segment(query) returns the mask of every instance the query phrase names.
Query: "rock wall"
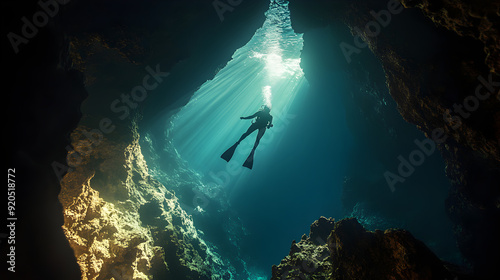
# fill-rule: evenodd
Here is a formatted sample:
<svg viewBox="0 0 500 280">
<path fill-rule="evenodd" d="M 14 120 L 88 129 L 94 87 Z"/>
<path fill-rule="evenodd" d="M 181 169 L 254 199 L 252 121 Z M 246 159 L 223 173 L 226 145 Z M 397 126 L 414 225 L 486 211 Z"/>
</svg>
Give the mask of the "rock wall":
<svg viewBox="0 0 500 280">
<path fill-rule="evenodd" d="M 497 237 L 500 233 L 500 189 L 498 183 L 500 179 L 500 104 L 498 82 L 498 28 L 498 1 L 490 1 L 481 6 L 471 1 L 440 1 L 431 3 L 424 1 L 402 1 L 407 7 L 418 6 L 422 11 L 404 9 L 396 1 L 306 1 L 294 0 L 290 5 L 292 20 L 296 32 L 304 32 L 326 26 L 347 26 L 351 31 L 353 37 L 344 39 L 352 48 L 346 53 L 338 46 L 331 46 L 332 52 L 339 52 L 339 57 L 354 58 L 349 63 L 341 62 L 346 72 L 355 73 L 370 71 L 361 61 L 355 58 L 358 52 L 371 51 L 379 60 L 385 74 L 386 85 L 402 117 L 422 131 L 429 139 L 433 139 L 446 164 L 446 173 L 452 184 L 446 206 L 448 214 L 455 225 L 455 232 L 460 250 L 473 265 L 478 275 L 491 275 L 500 259 L 500 242 Z M 427 25 L 431 20 L 435 22 L 431 28 Z"/>
<path fill-rule="evenodd" d="M 292 242 L 289 254 L 281 261 L 279 265 L 273 265 L 272 270 L 272 276 L 271 280 L 286 279 L 328 279 L 331 274 L 332 268 L 332 263 L 329 248 L 327 242 L 329 234 L 333 229 L 335 224 L 334 219 L 330 218 L 321 217 L 311 225 L 309 236 L 303 235 L 298 243 L 294 240 Z"/>
<path fill-rule="evenodd" d="M 16 136 L 9 139 L 9 162 L 20 170 L 18 204 L 27 206 L 19 210 L 18 247 L 18 270 L 14 276 L 20 279 L 103 279 L 134 277 L 141 280 L 155 274 L 159 278 L 170 276 L 176 279 L 208 277 L 214 252 L 210 253 L 192 227 L 190 217 L 180 210 L 177 199 L 156 181 L 145 175 L 147 171 L 141 160 L 136 134 L 131 133 L 132 118 L 120 119 L 120 115 L 110 110 L 111 103 L 143 82 L 147 65 L 154 69 L 157 65 L 166 73 L 179 64 L 191 62 L 191 79 L 177 80 L 182 87 L 171 88 L 164 82 L 162 94 L 152 94 L 140 105 L 153 104 L 154 110 L 137 109 L 132 113 L 141 113 L 145 119 L 154 119 L 154 115 L 182 106 L 196 88 L 212 76 L 216 69 L 228 61 L 235 49 L 245 44 L 262 22 L 269 1 L 232 1 L 230 6 L 215 8 L 211 1 L 198 0 L 182 1 L 87 1 L 44 1 L 55 5 L 43 26 L 32 31 L 28 26 L 29 38 L 19 45 L 19 52 L 15 53 L 5 39 L 8 73 L 9 114 L 12 118 L 8 128 Z M 23 16 L 32 21 L 32 16 L 44 12 L 38 1 L 8 3 L 4 30 L 23 35 Z M 104 138 L 93 142 L 81 133 L 99 129 Z M 113 132 L 102 130 L 101 120 L 114 128 Z M 148 212 L 157 219 L 147 220 Z"/>
<path fill-rule="evenodd" d="M 134 128 L 131 141 L 117 142 L 103 137 L 99 142 L 90 142 L 85 135 L 87 127 L 79 127 L 71 134 L 74 150 L 90 152 L 79 154 L 78 162 L 74 162 L 75 167 L 65 175 L 61 183 L 61 192 L 58 197 L 63 206 L 64 220 L 64 232 L 74 251 L 84 279 L 221 279 L 225 274 L 227 279 L 231 279 L 230 265 L 218 258 L 200 237 L 191 217 L 181 207 L 175 194 L 150 176 L 139 145 L 139 135 Z M 71 160 L 75 155 L 70 153 L 67 160 Z"/>
<path fill-rule="evenodd" d="M 345 219 L 337 223 L 328 240 L 333 266 L 333 279 L 452 279 L 453 277 L 437 257 L 421 242 L 415 239 L 408 231 L 393 229 L 383 231 L 377 230 L 373 232 L 368 232 L 354 219 Z"/>
<path fill-rule="evenodd" d="M 272 280 L 285 279 L 381 279 L 471 279 L 471 277 L 452 266 L 442 262 L 420 241 L 414 238 L 408 231 L 397 229 L 391 229 L 384 231 L 377 230 L 373 232 L 367 231 L 353 218 L 341 220 L 337 222 L 330 218 L 321 217 L 312 224 L 309 236 L 303 235 L 299 243 L 293 241 L 291 247 L 289 255 L 284 258 L 279 265 L 272 268 Z"/>
<path fill-rule="evenodd" d="M 4 79 L 5 92 L 9 92 L 7 99 L 7 114 L 8 118 L 6 130 L 12 135 L 7 140 L 7 161 L 9 168 L 16 168 L 16 214 L 19 222 L 16 227 L 16 270 L 13 274 L 5 270 L 1 274 L 4 279 L 62 279 L 75 280 L 80 279 L 80 272 L 75 258 L 61 227 L 63 223 L 62 208 L 57 198 L 60 189 L 59 178 L 51 165 L 55 162 L 65 162 L 67 152 L 66 148 L 69 143 L 69 134 L 77 125 L 81 117 L 80 105 L 88 95 L 82 83 L 81 73 L 69 70 L 61 59 L 65 57 L 64 52 L 65 40 L 61 35 L 60 15 L 49 20 L 44 28 L 39 28 L 34 36 L 29 38 L 28 43 L 19 45 L 19 52 L 15 53 L 6 36 L 4 37 L 2 58 L 4 67 L 9 70 Z M 5 33 L 12 32 L 22 35 L 23 17 L 32 20 L 32 15 L 41 10 L 37 1 L 7 2 L 4 8 L 6 14 L 2 23 Z M 2 251 L 1 257 L 2 263 L 7 257 L 7 242 L 2 238 L 0 246 Z"/>
<path fill-rule="evenodd" d="M 60 188 L 51 164 L 64 162 L 69 149 L 68 161 L 74 163 L 64 179 L 60 198 L 64 208 L 64 231 L 77 257 L 82 275 L 87 278 L 130 277 L 145 278 L 148 272 L 159 277 L 179 272 L 201 278 L 208 276 L 208 270 L 199 266 L 201 262 L 216 262 L 192 227 L 190 219 L 179 209 L 177 200 L 160 184 L 148 176 L 137 143 L 137 134 L 131 132 L 129 119 L 119 122 L 113 119 L 117 132 L 104 136 L 98 149 L 84 152 L 90 146 L 83 132 L 98 128 L 103 117 L 116 117 L 110 110 L 110 103 L 143 80 L 145 67 L 160 64 L 163 71 L 171 71 L 180 61 L 195 57 L 192 68 L 194 80 L 179 79 L 177 84 L 163 84 L 166 93 L 146 100 L 152 106 L 142 112 L 148 121 L 165 108 L 169 110 L 181 106 L 192 91 L 230 57 L 235 48 L 245 43 L 259 25 L 256 14 L 263 15 L 268 1 L 244 1 L 228 13 L 222 22 L 210 1 L 82 1 L 73 0 L 66 6 L 22 48 L 20 54 L 8 59 L 10 84 L 14 89 L 9 103 L 18 111 L 10 116 L 18 121 L 15 128 L 8 127 L 17 137 L 9 156 L 18 167 L 24 170 L 18 184 L 26 187 L 19 192 L 19 204 L 31 206 L 20 210 L 19 247 L 19 264 L 24 263 L 17 275 L 21 279 L 78 279 L 72 255 L 60 227 L 62 223 L 61 205 L 55 200 Z M 494 14 L 497 1 L 489 1 L 486 10 L 471 13 L 465 18 L 468 23 L 481 18 L 481 30 L 477 31 L 469 23 L 452 25 L 456 18 L 441 7 L 458 7 L 456 11 L 474 10 L 479 5 L 463 5 L 458 2 L 440 2 L 439 6 L 415 2 L 426 14 L 451 30 L 442 33 L 448 43 L 439 54 L 443 58 L 422 68 L 414 68 L 418 58 L 408 56 L 407 50 L 386 36 L 366 37 L 370 48 L 381 60 L 386 70 L 388 85 L 403 117 L 430 135 L 435 127 L 444 127 L 450 136 L 447 142 L 439 146 L 448 164 L 448 174 L 455 184 L 447 207 L 457 227 L 457 234 L 463 253 L 486 275 L 498 262 L 498 173 L 498 151 L 499 127 L 498 102 L 494 100 L 478 110 L 459 127 L 442 120 L 442 114 L 446 108 L 453 110 L 453 103 L 461 103 L 477 88 L 479 74 L 487 79 L 489 70 L 497 69 L 498 29 Z M 373 19 L 368 11 L 384 9 L 386 1 L 302 1 L 301 9 L 297 9 L 297 1 L 291 1 L 292 17 L 297 32 L 305 32 L 314 25 L 345 24 L 362 28 Z M 7 23 L 7 30 L 20 31 L 22 18 L 41 10 L 35 3 L 27 8 L 23 4 L 10 4 L 12 20 Z M 66 138 L 75 128 L 82 115 L 86 116 L 73 134 L 71 142 Z M 391 24 L 401 35 L 408 26 Z M 210 48 L 199 54 L 204 45 L 200 42 L 211 42 Z M 50 258 L 39 258 L 48 252 L 54 252 Z"/>
<path fill-rule="evenodd" d="M 446 1 L 404 0 L 402 2 L 407 8 L 414 7 L 421 9 L 423 13 L 438 25 L 443 27 L 461 36 L 469 36 L 483 43 L 486 56 L 485 63 L 489 68 L 492 73 L 499 74 L 500 64 L 500 39 L 498 27 L 498 16 L 500 12 L 500 3 L 497 1 L 484 1 L 480 2 L 470 1 Z"/>
<path fill-rule="evenodd" d="M 216 247 L 207 242 L 193 224 L 193 219 L 173 190 L 180 185 L 164 185 L 150 176 L 139 144 L 140 130 L 145 131 L 153 125 L 158 114 L 166 114 L 183 105 L 203 82 L 213 77 L 215 70 L 228 61 L 235 49 L 246 43 L 263 19 L 269 1 L 233 2 L 232 6 L 216 7 L 209 1 L 74 1 L 66 7 L 63 34 L 66 42 L 61 55 L 67 69 L 81 73 L 81 80 L 88 95 L 80 108 L 84 115 L 76 128 L 72 131 L 66 164 L 58 162 L 67 172 L 62 179 L 59 199 L 63 207 L 64 221 L 63 230 L 77 259 L 83 279 L 234 279 L 246 268 L 241 266 L 237 272 L 228 259 L 218 255 Z M 141 100 L 131 96 L 133 89 L 141 85 L 149 88 Z M 191 179 L 197 176 L 186 169 L 183 180 L 193 186 L 201 182 Z M 180 180 L 174 169 L 165 174 L 172 181 Z M 147 76 L 150 87 L 144 84 Z"/>
</svg>

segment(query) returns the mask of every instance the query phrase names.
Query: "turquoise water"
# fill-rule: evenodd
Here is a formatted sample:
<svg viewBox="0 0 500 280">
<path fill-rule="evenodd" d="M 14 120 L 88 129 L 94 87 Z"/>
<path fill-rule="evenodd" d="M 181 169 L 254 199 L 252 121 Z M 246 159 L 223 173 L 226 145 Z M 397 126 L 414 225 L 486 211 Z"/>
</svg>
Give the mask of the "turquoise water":
<svg viewBox="0 0 500 280">
<path fill-rule="evenodd" d="M 164 161 L 156 166 L 147 159 L 152 172 L 167 186 L 174 185 L 186 211 L 193 214 L 195 225 L 205 232 L 205 238 L 219 248 L 221 255 L 238 260 L 249 274 L 248 279 L 269 279 L 272 264 L 278 264 L 288 252 L 292 241 L 308 233 L 310 224 L 321 216 L 340 218 L 355 216 L 368 229 L 384 229 L 397 226 L 408 229 L 444 259 L 457 260 L 457 254 L 451 233 L 451 225 L 444 211 L 444 201 L 449 183 L 442 172 L 445 166 L 437 153 L 393 194 L 386 185 L 383 174 L 399 153 L 406 154 L 414 148 L 413 139 L 423 139 L 422 133 L 402 119 L 386 88 L 360 88 L 339 62 L 340 50 L 330 46 L 338 46 L 339 41 L 328 28 L 310 31 L 307 38 L 293 31 L 287 1 L 271 0 L 265 21 L 246 45 L 235 51 L 230 61 L 196 91 L 187 105 L 166 121 L 165 148 L 157 154 L 170 153 L 176 156 L 158 157 L 153 161 Z M 274 127 L 266 131 L 255 154 L 253 170 L 241 167 L 253 146 L 257 132 L 250 135 L 238 147 L 229 164 L 220 158 L 221 154 L 238 140 L 251 124 L 250 120 L 239 119 L 254 113 L 263 105 L 271 107 Z M 366 73 L 370 81 L 385 85 L 385 78 L 381 66 L 374 66 L 372 72 Z M 166 161 L 182 161 L 183 171 L 171 174 L 157 166 L 173 166 Z M 308 75 L 316 81 L 310 85 L 303 70 L 307 67 Z M 369 63 L 378 62 L 375 57 Z"/>
<path fill-rule="evenodd" d="M 294 33 L 291 25 L 287 3 L 283 1 L 272 1 L 266 15 L 266 19 L 262 27 L 256 31 L 252 39 L 243 47 L 237 50 L 225 67 L 221 69 L 213 79 L 203 84 L 187 105 L 180 110 L 172 122 L 171 133 L 175 147 L 181 156 L 198 172 L 206 174 L 225 167 L 219 157 L 213 154 L 219 154 L 236 142 L 251 124 L 250 120 L 240 120 L 240 116 L 248 116 L 259 110 L 262 105 L 269 105 L 274 119 L 274 127 L 266 132 L 256 156 L 257 165 L 264 160 L 262 151 L 279 143 L 279 138 L 286 126 L 286 117 L 297 95 L 302 95 L 306 93 L 308 85 L 300 65 L 300 56 L 303 45 L 302 35 Z M 255 140 L 256 133 L 247 138 L 235 153 L 234 162 L 243 163 Z M 239 172 L 237 178 L 249 172 Z"/>
</svg>

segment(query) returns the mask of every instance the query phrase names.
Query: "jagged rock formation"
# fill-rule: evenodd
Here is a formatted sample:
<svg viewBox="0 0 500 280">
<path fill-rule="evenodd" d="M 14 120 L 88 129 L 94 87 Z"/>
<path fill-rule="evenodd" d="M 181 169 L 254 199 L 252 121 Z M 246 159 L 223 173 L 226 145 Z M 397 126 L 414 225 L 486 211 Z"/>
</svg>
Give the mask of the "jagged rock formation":
<svg viewBox="0 0 500 280">
<path fill-rule="evenodd" d="M 228 60 L 235 49 L 243 45 L 260 25 L 269 1 L 255 1 L 235 4 L 222 15 L 210 2 L 194 0 L 181 2 L 163 1 L 74 1 L 64 8 L 64 23 L 58 31 L 64 38 L 58 49 L 59 68 L 78 73 L 78 82 L 88 94 L 80 109 L 84 115 L 76 129 L 68 128 L 67 135 L 71 131 L 71 143 L 66 144 L 68 168 L 64 168 L 64 159 L 59 159 L 56 165 L 68 171 L 62 179 L 59 199 L 63 207 L 64 219 L 64 232 L 76 257 L 83 279 L 233 279 L 237 273 L 231 264 L 203 239 L 202 232 L 194 227 L 192 217 L 173 190 L 177 186 L 163 185 L 150 176 L 140 148 L 137 124 L 142 121 L 131 117 L 141 114 L 142 120 L 150 120 L 156 115 L 183 105 L 198 86 L 213 76 L 215 70 Z M 139 102 L 123 99 L 126 94 L 130 98 L 131 89 L 144 84 L 145 74 L 150 76 L 150 83 L 156 83 Z M 170 70 L 180 64 L 190 70 L 182 79 L 176 78 L 166 81 Z M 192 185 L 200 182 L 188 179 L 196 177 L 187 170 L 182 179 Z M 172 180 L 181 176 L 174 171 L 168 174 Z M 108 131 L 101 126 L 103 121 L 107 124 Z M 183 194 L 184 202 L 192 200 Z M 149 110 L 143 110 L 145 104 L 149 104 Z M 119 106 L 126 111 L 116 112 Z M 202 62 L 206 67 L 197 67 Z"/>
<path fill-rule="evenodd" d="M 469 279 L 467 275 L 450 270 L 447 264 L 442 262 L 420 241 L 414 238 L 408 231 L 397 229 L 391 229 L 384 231 L 377 230 L 373 232 L 367 231 L 354 218 L 344 219 L 336 222 L 332 219 L 322 217 L 311 225 L 309 237 L 304 235 L 298 244 L 293 240 L 289 255 L 284 258 L 278 266 L 273 266 L 271 280 L 286 279 L 373 279 L 377 280 L 396 279 Z M 325 237 L 326 243 L 322 242 Z"/>
<path fill-rule="evenodd" d="M 86 135 L 88 128 L 79 126 L 72 134 L 73 147 L 80 152 L 80 157 L 70 172 L 66 174 L 61 182 L 62 189 L 59 198 L 64 208 L 64 231 L 73 249 L 82 273 L 82 279 L 217 279 L 230 276 L 231 272 L 225 270 L 231 267 L 213 253 L 194 227 L 192 217 L 182 209 L 175 194 L 150 176 L 139 145 L 139 136 L 134 128 L 131 141 L 117 142 L 104 137 L 97 141 L 91 142 Z M 69 153 L 68 160 L 76 155 Z"/>
<path fill-rule="evenodd" d="M 368 49 L 378 58 L 385 73 L 385 80 L 391 96 L 397 104 L 399 112 L 406 121 L 413 124 L 429 138 L 436 140 L 436 145 L 446 163 L 446 173 L 452 184 L 452 188 L 446 204 L 448 214 L 455 225 L 455 232 L 460 250 L 473 265 L 478 275 L 491 275 L 500 259 L 500 242 L 497 237 L 500 233 L 500 187 L 500 98 L 498 70 L 498 1 L 491 1 L 482 6 L 470 1 L 404 1 L 405 6 L 418 6 L 429 19 L 415 10 L 401 11 L 403 7 L 394 8 L 395 1 L 306 1 L 294 0 L 290 6 L 293 25 L 296 32 L 305 32 L 323 26 L 347 26 L 355 38 L 348 38 L 344 41 L 361 50 Z M 354 73 L 366 71 L 366 67 L 357 61 L 344 65 L 345 71 Z M 431 20 L 437 23 L 430 32 L 422 24 L 415 28 L 415 23 Z M 429 44 L 433 36 L 439 36 L 440 42 L 436 45 Z M 341 53 L 341 48 L 332 45 L 333 51 Z"/>
<path fill-rule="evenodd" d="M 443 264 L 423 243 L 413 237 L 408 231 L 393 229 L 382 231 L 368 232 L 354 219 L 346 219 L 338 222 L 328 240 L 333 265 L 332 269 L 333 275 L 332 279 L 453 279 L 452 275 L 447 271 Z"/>
<path fill-rule="evenodd" d="M 479 3 L 471 1 L 438 1 L 416 0 L 403 0 L 402 3 L 407 7 L 417 7 L 421 9 L 425 15 L 429 17 L 433 22 L 450 30 L 461 36 L 469 36 L 483 43 L 486 55 L 485 62 L 491 72 L 499 74 L 500 64 L 500 32 L 498 25 L 498 17 L 500 13 L 500 3 L 497 1 L 483 1 Z"/>
<path fill-rule="evenodd" d="M 334 220 L 330 218 L 321 217 L 311 225 L 309 236 L 303 235 L 301 239 L 297 244 L 295 240 L 292 243 L 289 255 L 284 258 L 278 266 L 273 265 L 272 270 L 272 276 L 271 280 L 286 279 L 327 279 L 331 273 L 332 265 L 330 254 L 327 242 L 328 236 L 334 227 Z"/>
<path fill-rule="evenodd" d="M 447 173 L 454 185 L 447 203 L 448 212 L 456 227 L 456 233 L 460 250 L 475 265 L 479 275 L 490 275 L 492 267 L 500 261 L 500 243 L 497 237 L 500 233 L 500 189 L 498 172 L 500 168 L 500 90 L 499 86 L 500 48 L 500 23 L 498 19 L 500 12 L 500 1 L 489 1 L 479 4 L 472 1 L 401 1 L 407 7 L 417 7 L 436 24 L 464 37 L 469 37 L 481 42 L 484 54 L 484 63 L 489 72 L 480 73 L 476 70 L 465 67 L 455 75 L 455 80 L 466 78 L 469 82 L 464 84 L 465 92 L 459 93 L 455 103 L 468 109 L 462 116 L 464 122 L 442 124 L 453 139 L 445 144 L 443 155 L 448 164 Z M 479 88 L 492 95 L 481 103 L 479 109 L 470 110 L 468 102 L 478 95 Z M 451 103 L 441 102 L 451 109 Z M 481 60 L 474 62 L 482 66 Z"/>
<path fill-rule="evenodd" d="M 83 1 L 73 0 L 42 28 L 10 63 L 14 74 L 10 84 L 17 88 L 11 96 L 13 107 L 20 112 L 11 116 L 18 121 L 11 130 L 17 137 L 13 146 L 12 163 L 25 172 L 18 183 L 24 187 L 18 204 L 31 206 L 20 209 L 19 250 L 20 279 L 76 279 L 71 251 L 61 231 L 62 219 L 61 207 L 55 198 L 60 188 L 50 164 L 64 161 L 70 143 L 77 152 L 69 151 L 68 160 L 74 164 L 64 180 L 60 198 L 64 208 L 64 230 L 76 255 L 84 277 L 105 279 L 134 277 L 144 280 L 153 275 L 160 277 L 181 273 L 187 277 L 207 277 L 209 269 L 199 265 L 208 261 L 210 267 L 216 260 L 192 227 L 190 218 L 180 208 L 172 192 L 148 176 L 137 143 L 137 136 L 130 135 L 129 118 L 120 123 L 115 113 L 110 111 L 110 104 L 123 93 L 127 93 L 144 78 L 144 67 L 160 64 L 162 71 L 169 71 L 181 60 L 188 61 L 191 56 L 206 58 L 211 60 L 202 68 L 192 66 L 194 81 L 179 80 L 179 84 L 163 84 L 166 94 L 151 96 L 145 102 L 157 104 L 144 113 L 149 120 L 164 108 L 171 109 L 182 105 L 192 91 L 215 71 L 243 43 L 259 25 L 253 15 L 267 7 L 267 1 L 245 1 L 227 15 L 223 24 L 209 1 Z M 494 100 L 477 110 L 456 129 L 455 124 L 441 120 L 444 110 L 464 101 L 476 89 L 478 75 L 487 76 L 489 70 L 497 69 L 498 29 L 493 10 L 482 14 L 493 20 L 481 20 L 482 28 L 478 33 L 469 23 L 450 26 L 447 22 L 456 22 L 441 6 L 421 5 L 423 11 L 453 31 L 442 33 L 448 43 L 439 54 L 442 59 L 418 69 L 412 68 L 419 60 L 387 36 L 366 39 L 370 48 L 382 61 L 393 98 L 398 102 L 402 116 L 429 134 L 437 127 L 443 127 L 451 136 L 447 142 L 439 146 L 448 164 L 448 174 L 455 184 L 447 207 L 456 225 L 460 245 L 465 255 L 486 275 L 498 262 L 498 227 L 484 231 L 486 226 L 498 225 L 500 202 L 498 192 L 498 141 L 500 137 L 498 103 Z M 387 1 L 332 1 L 307 1 L 302 8 L 292 11 L 292 22 L 301 26 L 296 32 L 306 32 L 311 20 L 326 24 L 333 22 L 362 27 L 371 20 L 370 9 L 380 10 Z M 97 128 L 104 117 L 112 118 L 117 131 L 103 138 L 98 148 L 87 151 L 91 146 L 83 131 Z M 24 3 L 9 3 L 9 15 L 15 19 L 7 23 L 7 30 L 20 31 L 20 18 L 41 10 L 36 4 Z M 305 255 L 323 255 L 305 240 L 302 247 Z M 65 138 L 75 129 L 83 112 L 85 116 L 70 142 Z M 214 43 L 205 53 L 200 52 L 206 46 L 200 42 Z M 51 259 L 39 259 L 48 252 L 54 252 Z M 465 34 L 472 38 L 457 38 L 453 32 Z M 400 25 L 399 36 L 409 26 Z M 451 0 L 446 5 L 464 6 Z M 475 8 L 481 5 L 465 5 Z"/>
<path fill-rule="evenodd" d="M 150 94 L 140 105 L 141 109 L 147 106 L 148 110 L 141 111 L 143 118 L 139 129 L 145 129 L 141 124 L 150 125 L 158 115 L 174 110 L 184 105 L 199 86 L 209 79 L 213 78 L 215 72 L 226 64 L 235 50 L 246 43 L 264 19 L 264 13 L 270 4 L 268 0 L 245 1 L 231 1 L 230 5 L 222 1 L 191 0 L 180 2 L 147 0 L 139 2 L 133 0 L 117 1 L 77 1 L 67 6 L 68 17 L 64 19 L 64 34 L 67 40 L 66 57 L 71 67 L 83 73 L 83 78 L 90 95 L 99 94 L 101 104 L 109 104 L 123 93 L 129 93 L 131 89 L 142 82 L 145 67 L 159 65 L 162 71 L 171 73 L 173 78 L 160 83 L 154 92 L 164 89 L 167 94 Z M 98 108 L 100 112 L 109 114 L 109 108 Z M 95 13 L 96 8 L 101 12 Z M 127 84 L 124 80 L 132 82 Z M 92 102 L 90 97 L 87 102 Z"/>
</svg>

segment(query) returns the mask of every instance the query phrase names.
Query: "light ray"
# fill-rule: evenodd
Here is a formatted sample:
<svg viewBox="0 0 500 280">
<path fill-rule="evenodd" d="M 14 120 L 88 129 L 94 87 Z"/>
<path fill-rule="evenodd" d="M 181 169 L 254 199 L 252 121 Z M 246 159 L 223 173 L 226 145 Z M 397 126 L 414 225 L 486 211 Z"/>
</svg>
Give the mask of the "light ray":
<svg viewBox="0 0 500 280">
<path fill-rule="evenodd" d="M 240 116 L 247 116 L 254 113 L 264 104 L 272 108 L 271 114 L 275 116 L 275 122 L 279 124 L 279 120 L 276 116 L 286 115 L 296 95 L 307 88 L 307 82 L 300 67 L 300 55 L 303 44 L 302 35 L 294 32 L 291 26 L 287 0 L 271 0 L 270 7 L 266 14 L 266 19 L 262 27 L 258 29 L 250 41 L 243 47 L 237 50 L 224 68 L 219 71 L 215 77 L 202 85 L 186 106 L 181 109 L 172 120 L 171 133 L 174 145 L 183 159 L 187 161 L 191 167 L 201 173 L 206 173 L 226 163 L 218 157 L 222 152 L 234 143 L 249 126 L 249 122 L 240 120 Z M 235 154 L 234 160 L 242 163 L 246 156 L 240 153 L 249 150 L 242 147 L 239 153 Z M 263 138 L 271 139 L 273 133 L 271 128 Z M 248 145 L 253 145 L 254 137 L 247 137 Z"/>
</svg>

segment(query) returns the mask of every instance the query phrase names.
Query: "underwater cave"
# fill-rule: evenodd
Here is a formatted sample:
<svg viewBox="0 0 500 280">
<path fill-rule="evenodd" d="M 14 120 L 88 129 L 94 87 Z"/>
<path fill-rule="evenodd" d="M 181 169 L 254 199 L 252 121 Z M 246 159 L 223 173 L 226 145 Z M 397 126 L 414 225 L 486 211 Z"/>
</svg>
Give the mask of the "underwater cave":
<svg viewBox="0 0 500 280">
<path fill-rule="evenodd" d="M 500 259 L 500 157 L 499 24 L 500 0 L 475 5 L 472 1 L 445 2 L 380 0 L 332 1 L 279 0 L 89 1 L 54 1 L 10 5 L 11 14 L 5 24 L 8 49 L 13 54 L 6 57 L 13 94 L 9 96 L 9 129 L 16 137 L 9 139 L 9 166 L 15 173 L 16 221 L 14 249 L 1 240 L 12 279 L 225 279 L 229 280 L 292 279 L 493 279 Z M 273 120 L 240 140 L 247 129 L 256 127 L 267 107 Z M 228 148 L 235 153 L 229 161 L 220 157 Z M 252 154 L 252 168 L 245 165 Z"/>
</svg>

